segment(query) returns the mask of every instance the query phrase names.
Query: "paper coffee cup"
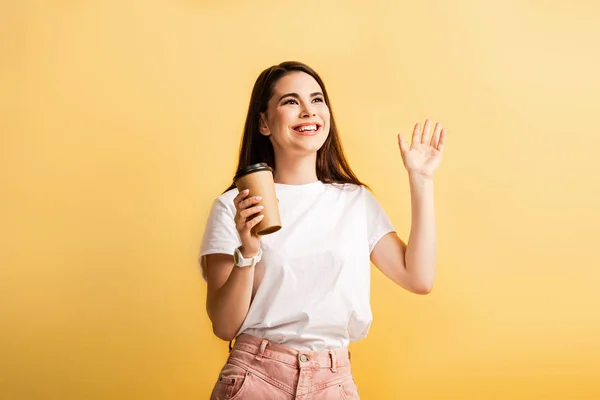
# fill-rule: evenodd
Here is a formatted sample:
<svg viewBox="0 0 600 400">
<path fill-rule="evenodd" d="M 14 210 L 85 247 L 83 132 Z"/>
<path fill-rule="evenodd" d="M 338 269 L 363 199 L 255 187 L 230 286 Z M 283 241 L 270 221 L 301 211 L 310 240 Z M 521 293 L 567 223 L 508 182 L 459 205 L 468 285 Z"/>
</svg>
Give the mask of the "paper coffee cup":
<svg viewBox="0 0 600 400">
<path fill-rule="evenodd" d="M 279 231 L 282 226 L 280 218 L 278 202 L 275 189 L 273 169 L 265 163 L 258 163 L 239 170 L 234 177 L 234 182 L 237 188 L 240 192 L 246 189 L 250 189 L 247 198 L 261 196 L 262 200 L 257 204 L 263 206 L 262 214 L 264 217 L 261 222 L 251 229 L 253 234 L 260 235 L 266 235 Z M 253 219 L 256 215 L 250 217 L 247 219 Z"/>
</svg>

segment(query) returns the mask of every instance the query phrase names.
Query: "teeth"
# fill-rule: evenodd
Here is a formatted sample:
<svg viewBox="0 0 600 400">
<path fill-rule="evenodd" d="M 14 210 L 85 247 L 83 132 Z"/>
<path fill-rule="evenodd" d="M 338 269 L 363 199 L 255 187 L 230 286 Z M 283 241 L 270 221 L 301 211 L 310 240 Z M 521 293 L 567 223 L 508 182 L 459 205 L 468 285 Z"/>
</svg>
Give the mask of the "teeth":
<svg viewBox="0 0 600 400">
<path fill-rule="evenodd" d="M 300 132 L 307 131 L 315 131 L 317 130 L 317 126 L 315 125 L 310 125 L 306 126 L 303 126 L 295 129 L 298 131 L 302 131 Z"/>
</svg>

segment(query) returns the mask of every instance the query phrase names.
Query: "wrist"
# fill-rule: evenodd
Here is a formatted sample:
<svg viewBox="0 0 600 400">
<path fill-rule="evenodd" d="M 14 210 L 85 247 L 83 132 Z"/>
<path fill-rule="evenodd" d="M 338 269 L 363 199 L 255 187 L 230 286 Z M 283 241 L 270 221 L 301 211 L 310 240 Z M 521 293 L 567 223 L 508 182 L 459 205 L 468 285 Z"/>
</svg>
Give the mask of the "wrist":
<svg viewBox="0 0 600 400">
<path fill-rule="evenodd" d="M 254 253 L 246 254 L 242 253 L 241 246 L 235 249 L 233 256 L 234 264 L 237 267 L 254 267 L 257 263 L 261 261 L 262 255 L 262 250 L 259 248 L 258 252 Z"/>
<path fill-rule="evenodd" d="M 242 245 L 242 246 L 239 247 L 239 249 L 242 254 L 244 258 L 251 258 L 257 255 L 260 249 L 260 247 L 255 247 L 257 248 L 251 247 L 246 247 Z"/>
<path fill-rule="evenodd" d="M 408 173 L 409 182 L 412 183 L 422 185 L 432 185 L 434 181 L 433 176 L 425 175 L 421 173 L 417 172 L 408 172 Z"/>
</svg>

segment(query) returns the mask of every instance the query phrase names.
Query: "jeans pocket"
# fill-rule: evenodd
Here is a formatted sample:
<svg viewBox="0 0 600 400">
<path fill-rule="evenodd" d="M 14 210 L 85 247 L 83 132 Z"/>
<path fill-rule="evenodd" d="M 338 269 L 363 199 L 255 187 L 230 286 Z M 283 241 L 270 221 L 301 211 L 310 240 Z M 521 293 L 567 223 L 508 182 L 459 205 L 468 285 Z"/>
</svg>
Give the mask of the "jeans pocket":
<svg viewBox="0 0 600 400">
<path fill-rule="evenodd" d="M 250 380 L 250 373 L 245 369 L 237 365 L 227 363 L 222 369 L 220 373 L 219 378 L 214 387 L 211 395 L 210 400 L 234 400 L 239 397 L 245 392 Z"/>
<path fill-rule="evenodd" d="M 349 379 L 339 384 L 339 389 L 342 396 L 342 399 L 347 400 L 360 400 L 358 389 L 353 379 Z"/>
</svg>

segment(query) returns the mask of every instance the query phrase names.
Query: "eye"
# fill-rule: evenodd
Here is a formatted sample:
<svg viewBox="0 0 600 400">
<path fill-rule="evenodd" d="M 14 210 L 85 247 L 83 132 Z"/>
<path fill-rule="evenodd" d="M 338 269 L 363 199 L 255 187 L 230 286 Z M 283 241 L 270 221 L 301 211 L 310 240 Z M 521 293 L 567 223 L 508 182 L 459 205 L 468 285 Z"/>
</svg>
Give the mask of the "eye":
<svg viewBox="0 0 600 400">
<path fill-rule="evenodd" d="M 297 101 L 295 99 L 291 98 L 289 99 L 284 101 L 283 104 L 283 105 L 290 104 L 297 104 Z"/>
<path fill-rule="evenodd" d="M 316 97 L 318 98 L 314 98 L 313 101 L 314 102 L 324 102 L 324 99 L 321 97 Z"/>
</svg>

